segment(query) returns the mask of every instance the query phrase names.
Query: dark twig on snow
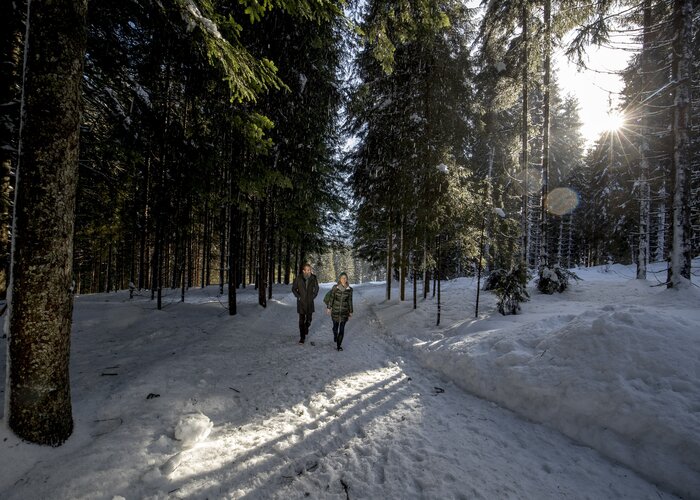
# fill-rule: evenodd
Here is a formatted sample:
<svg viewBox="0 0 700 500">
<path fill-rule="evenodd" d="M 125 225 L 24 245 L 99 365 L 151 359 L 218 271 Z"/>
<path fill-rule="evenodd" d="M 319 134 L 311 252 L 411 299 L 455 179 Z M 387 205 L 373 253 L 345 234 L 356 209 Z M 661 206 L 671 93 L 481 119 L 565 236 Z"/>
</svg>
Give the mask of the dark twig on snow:
<svg viewBox="0 0 700 500">
<path fill-rule="evenodd" d="M 350 499 L 349 494 L 349 488 L 346 482 L 341 478 L 340 481 L 346 494 L 346 499 L 348 500 Z"/>
</svg>

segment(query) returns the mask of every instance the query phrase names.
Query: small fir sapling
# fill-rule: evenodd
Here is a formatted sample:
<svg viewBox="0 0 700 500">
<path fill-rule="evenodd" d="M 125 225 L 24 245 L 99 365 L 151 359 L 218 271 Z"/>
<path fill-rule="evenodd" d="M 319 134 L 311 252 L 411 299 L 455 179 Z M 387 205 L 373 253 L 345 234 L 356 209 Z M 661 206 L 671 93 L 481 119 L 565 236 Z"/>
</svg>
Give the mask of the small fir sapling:
<svg viewBox="0 0 700 500">
<path fill-rule="evenodd" d="M 517 314 L 521 309 L 520 304 L 529 300 L 529 295 L 526 289 L 527 283 L 530 277 L 526 267 L 522 265 L 518 265 L 508 272 L 503 269 L 494 270 L 487 278 L 484 287 L 485 290 L 490 290 L 494 291 L 498 298 L 497 306 L 500 313 L 504 315 Z"/>
<path fill-rule="evenodd" d="M 570 280 L 580 281 L 582 279 L 573 272 L 558 266 L 549 267 L 547 266 L 541 266 L 539 272 L 539 277 L 536 282 L 538 291 L 547 294 L 553 294 L 555 291 L 560 293 L 567 289 Z"/>
</svg>

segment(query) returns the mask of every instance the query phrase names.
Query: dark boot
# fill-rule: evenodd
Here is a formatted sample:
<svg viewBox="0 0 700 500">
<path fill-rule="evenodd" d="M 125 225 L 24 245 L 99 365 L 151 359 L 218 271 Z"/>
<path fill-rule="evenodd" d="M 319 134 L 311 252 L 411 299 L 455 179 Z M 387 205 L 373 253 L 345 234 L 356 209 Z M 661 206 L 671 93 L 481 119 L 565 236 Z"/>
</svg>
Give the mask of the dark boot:
<svg viewBox="0 0 700 500">
<path fill-rule="evenodd" d="M 306 315 L 300 314 L 299 317 L 299 325 L 300 337 L 299 344 L 303 344 L 305 341 L 306 336 L 308 331 L 308 327 L 306 324 Z"/>
<path fill-rule="evenodd" d="M 344 335 L 343 333 L 339 333 L 336 340 L 337 348 L 338 351 L 342 351 L 343 350 L 342 347 L 341 347 Z"/>
</svg>

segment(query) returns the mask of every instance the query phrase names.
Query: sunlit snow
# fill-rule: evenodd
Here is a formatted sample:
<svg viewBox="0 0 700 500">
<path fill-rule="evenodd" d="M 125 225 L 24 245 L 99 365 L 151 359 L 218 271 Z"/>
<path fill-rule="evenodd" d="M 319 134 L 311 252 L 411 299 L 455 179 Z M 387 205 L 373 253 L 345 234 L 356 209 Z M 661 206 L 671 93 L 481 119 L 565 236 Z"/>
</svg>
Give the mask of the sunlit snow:
<svg viewBox="0 0 700 500">
<path fill-rule="evenodd" d="M 481 293 L 481 317 L 474 319 L 475 280 L 463 278 L 442 283 L 442 326 L 435 327 L 436 304 L 431 294 L 414 312 L 411 301 L 385 300 L 383 283 L 355 285 L 355 313 L 347 326 L 343 353 L 334 350 L 329 317 L 316 313 L 307 344 L 299 346 L 295 303 L 287 285 L 276 285 L 266 310 L 257 305 L 257 290 L 239 290 L 239 315 L 230 318 L 216 287 L 190 290 L 183 305 L 176 290 L 165 299 L 165 309 L 158 311 L 148 292 L 101 294 L 76 297 L 71 362 L 75 433 L 62 447 L 50 448 L 23 443 L 3 426 L 0 444 L 0 499 L 330 498 L 596 498 L 669 499 L 675 493 L 691 499 L 700 489 L 700 385 L 699 298 L 695 288 L 681 293 L 654 286 L 657 280 L 638 281 L 631 267 L 614 265 L 575 271 L 584 279 L 562 294 L 544 296 L 531 289 L 532 300 L 523 305 L 523 315 L 499 316 L 492 293 Z M 651 267 L 650 276 L 663 275 L 659 265 Z"/>
</svg>

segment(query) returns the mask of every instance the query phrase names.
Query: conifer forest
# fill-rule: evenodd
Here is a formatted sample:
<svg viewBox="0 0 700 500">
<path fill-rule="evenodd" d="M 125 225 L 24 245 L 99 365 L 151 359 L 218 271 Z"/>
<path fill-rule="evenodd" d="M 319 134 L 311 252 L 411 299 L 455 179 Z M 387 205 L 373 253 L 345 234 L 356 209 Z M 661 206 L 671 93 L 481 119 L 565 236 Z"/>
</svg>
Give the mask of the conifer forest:
<svg viewBox="0 0 700 500">
<path fill-rule="evenodd" d="M 160 307 L 165 290 L 186 300 L 189 288 L 218 285 L 229 314 L 236 315 L 237 289 L 254 287 L 264 308 L 275 285 L 289 285 L 304 262 L 311 262 L 322 281 L 333 281 L 341 270 L 350 272 L 353 282 L 387 280 L 387 298 L 410 301 L 433 293 L 442 280 L 478 275 L 489 286 L 491 276 L 548 277 L 552 272 L 607 263 L 636 264 L 637 278 L 646 279 L 650 262 L 667 262 L 665 273 L 654 276 L 662 286 L 684 290 L 698 281 L 691 263 L 700 248 L 700 14 L 697 0 L 527 0 L 471 2 L 455 0 L 89 0 L 7 0 L 2 3 L 0 95 L 0 278 L 8 340 L 7 423 L 21 438 L 58 446 L 72 433 L 68 356 L 74 295 L 130 289 L 150 296 Z M 587 68 L 591 49 L 611 45 L 626 53 L 621 88 L 608 109 L 623 120 L 590 141 L 581 134 L 580 97 L 561 88 L 556 57 Z M 391 281 L 399 282 L 399 297 L 391 297 Z"/>
</svg>

